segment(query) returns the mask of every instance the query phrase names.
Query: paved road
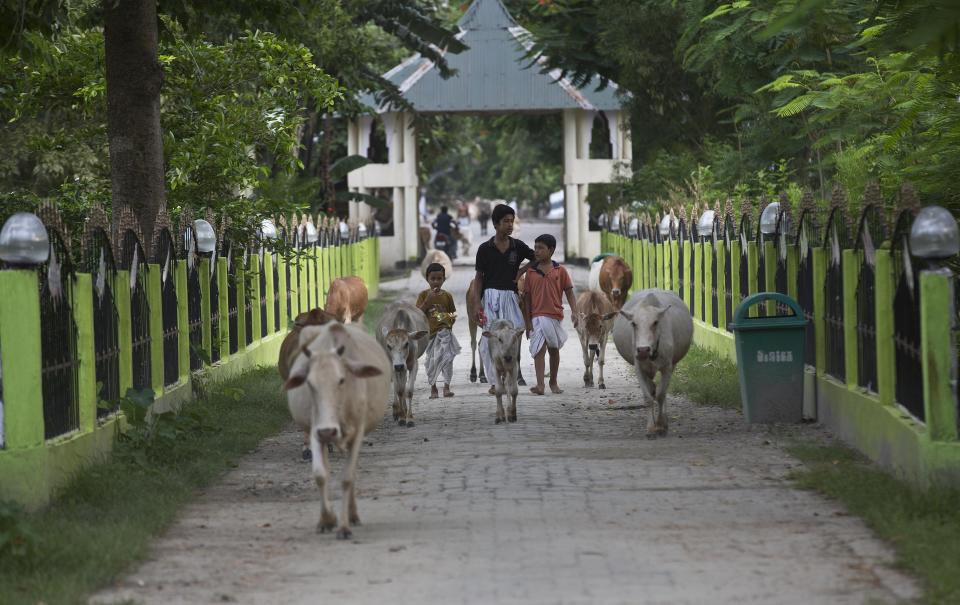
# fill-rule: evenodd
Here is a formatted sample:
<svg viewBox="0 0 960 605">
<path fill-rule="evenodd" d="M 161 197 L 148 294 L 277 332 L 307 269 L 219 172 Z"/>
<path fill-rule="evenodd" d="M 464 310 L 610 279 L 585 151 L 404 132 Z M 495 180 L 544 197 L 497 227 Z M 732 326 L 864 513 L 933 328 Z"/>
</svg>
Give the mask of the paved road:
<svg viewBox="0 0 960 605">
<path fill-rule="evenodd" d="M 814 493 L 793 489 L 784 476 L 797 465 L 766 430 L 746 426 L 739 414 L 670 398 L 671 434 L 665 439 L 647 441 L 631 369 L 611 353 L 606 392 L 578 387 L 582 370 L 575 333 L 562 355 L 561 396 L 520 395 L 518 424 L 494 425 L 495 401 L 485 394 L 486 387 L 465 382 L 470 362 L 465 321 L 455 327 L 465 350 L 455 364 L 455 399 L 427 401 L 422 384 L 415 405 L 417 425 L 409 430 L 386 420 L 363 449 L 359 477 L 359 512 L 364 523 L 347 543 L 313 533 L 319 512 L 318 495 L 306 465 L 298 463 L 300 435 L 291 429 L 268 441 L 185 510 L 166 535 L 156 541 L 149 561 L 94 599 L 100 603 L 130 598 L 142 603 L 437 603 L 561 603 L 565 604 L 660 603 L 895 603 L 918 595 L 914 581 L 890 569 L 891 554 L 860 521 Z M 471 270 L 463 266 L 447 284 L 461 302 Z M 387 285 L 396 297 L 409 296 L 422 287 L 418 278 Z"/>
</svg>

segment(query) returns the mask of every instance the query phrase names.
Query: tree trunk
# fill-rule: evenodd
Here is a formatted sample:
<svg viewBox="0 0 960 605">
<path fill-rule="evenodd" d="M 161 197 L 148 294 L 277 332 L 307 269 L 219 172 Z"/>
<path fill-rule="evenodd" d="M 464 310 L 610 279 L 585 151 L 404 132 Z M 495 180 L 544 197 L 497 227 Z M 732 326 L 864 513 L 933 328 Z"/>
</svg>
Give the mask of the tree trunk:
<svg viewBox="0 0 960 605">
<path fill-rule="evenodd" d="M 162 83 L 162 70 L 158 60 L 158 26 L 155 0 L 105 0 L 104 5 L 104 25 L 107 101 L 107 125 L 113 205 L 115 210 L 127 204 L 139 220 L 146 241 L 142 242 L 148 256 L 153 253 L 150 249 L 153 228 L 159 209 L 165 198 L 165 176 L 160 115 L 160 95 Z"/>
</svg>

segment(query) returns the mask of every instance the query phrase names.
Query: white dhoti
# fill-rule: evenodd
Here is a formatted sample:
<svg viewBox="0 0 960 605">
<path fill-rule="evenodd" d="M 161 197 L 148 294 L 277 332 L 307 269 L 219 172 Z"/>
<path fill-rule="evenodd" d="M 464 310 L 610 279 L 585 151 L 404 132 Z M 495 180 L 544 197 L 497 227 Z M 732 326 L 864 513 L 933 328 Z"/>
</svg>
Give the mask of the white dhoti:
<svg viewBox="0 0 960 605">
<path fill-rule="evenodd" d="M 517 293 L 509 290 L 486 289 L 483 294 L 482 303 L 487 320 L 487 324 L 482 328 L 486 330 L 496 319 L 504 319 L 510 321 L 517 329 L 524 329 L 525 323 L 519 304 L 519 299 Z M 493 386 L 498 386 L 498 377 L 491 358 L 486 337 L 481 336 L 479 347 L 480 356 L 487 378 Z"/>
<path fill-rule="evenodd" d="M 431 386 L 436 385 L 438 377 L 442 374 L 445 384 L 450 385 L 452 380 L 454 358 L 461 352 L 461 346 L 450 329 L 443 328 L 432 338 L 425 351 L 426 359 L 425 365 L 428 381 Z"/>
<path fill-rule="evenodd" d="M 566 331 L 563 327 L 561 321 L 551 317 L 543 316 L 537 316 L 532 318 L 532 325 L 533 329 L 529 342 L 529 348 L 531 356 L 536 356 L 544 347 L 560 349 L 567 339 L 567 335 Z"/>
</svg>

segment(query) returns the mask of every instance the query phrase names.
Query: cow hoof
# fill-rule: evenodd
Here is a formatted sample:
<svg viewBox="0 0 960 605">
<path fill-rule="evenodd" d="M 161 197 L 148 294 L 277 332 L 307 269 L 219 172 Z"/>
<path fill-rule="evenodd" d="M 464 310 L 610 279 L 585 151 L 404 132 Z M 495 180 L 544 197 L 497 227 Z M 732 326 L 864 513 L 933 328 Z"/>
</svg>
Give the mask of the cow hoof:
<svg viewBox="0 0 960 605">
<path fill-rule="evenodd" d="M 341 527 L 337 532 L 337 539 L 344 540 L 350 539 L 352 536 L 352 532 L 350 528 L 346 527 Z"/>
<path fill-rule="evenodd" d="M 479 383 L 485 384 L 488 382 L 485 376 L 480 376 L 479 380 L 481 382 Z"/>
<path fill-rule="evenodd" d="M 477 382 L 477 376 L 476 372 L 471 372 L 469 376 L 469 380 L 472 384 L 473 383 Z"/>
<path fill-rule="evenodd" d="M 518 386 L 526 386 L 527 384 L 527 382 L 523 379 L 522 375 L 521 377 L 519 377 L 517 382 Z"/>
<path fill-rule="evenodd" d="M 362 525 L 361 521 L 358 515 L 354 514 L 355 515 L 351 515 L 350 520 L 351 525 L 360 526 Z"/>
<path fill-rule="evenodd" d="M 515 415 L 511 415 L 513 416 L 508 416 L 508 418 L 507 420 L 512 423 L 518 422 L 517 421 L 517 416 Z"/>
<path fill-rule="evenodd" d="M 504 422 L 504 420 L 498 417 L 498 418 L 495 419 L 495 424 L 500 424 Z"/>
<path fill-rule="evenodd" d="M 322 515 L 320 520 L 317 525 L 317 533 L 325 533 L 328 531 L 332 531 L 337 525 L 337 519 L 336 515 L 329 515 L 331 516 Z"/>
<path fill-rule="evenodd" d="M 604 389 L 606 388 L 604 383 L 600 383 L 598 386 L 599 390 L 600 389 L 606 390 Z"/>
<path fill-rule="evenodd" d="M 398 423 L 401 426 L 406 426 L 407 422 L 405 419 L 400 419 Z"/>
<path fill-rule="evenodd" d="M 648 431 L 646 434 L 646 438 L 649 439 L 655 439 L 659 436 L 657 432 L 653 431 Z"/>
<path fill-rule="evenodd" d="M 415 426 L 415 424 L 413 420 L 410 420 L 406 422 L 406 424 L 407 428 L 411 428 Z"/>
</svg>

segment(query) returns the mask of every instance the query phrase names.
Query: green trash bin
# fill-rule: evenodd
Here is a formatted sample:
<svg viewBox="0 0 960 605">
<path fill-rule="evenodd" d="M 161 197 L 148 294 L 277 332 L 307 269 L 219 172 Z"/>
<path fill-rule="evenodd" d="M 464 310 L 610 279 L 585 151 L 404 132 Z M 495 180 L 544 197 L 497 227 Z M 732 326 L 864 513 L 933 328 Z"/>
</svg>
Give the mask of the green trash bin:
<svg viewBox="0 0 960 605">
<path fill-rule="evenodd" d="M 807 322 L 797 301 L 783 294 L 772 292 L 763 292 L 748 297 L 736 308 L 731 328 L 734 332 L 743 410 L 747 421 L 753 423 L 795 423 L 802 421 L 805 347 L 805 329 Z M 786 316 L 749 317 L 750 308 L 767 301 L 775 301 L 792 308 L 794 314 Z"/>
</svg>

